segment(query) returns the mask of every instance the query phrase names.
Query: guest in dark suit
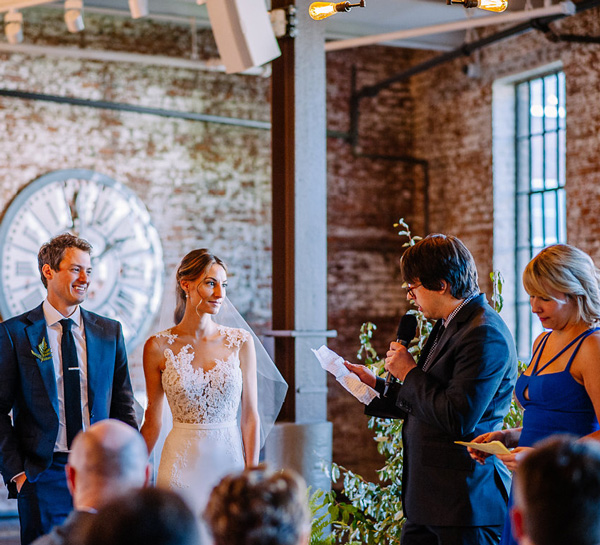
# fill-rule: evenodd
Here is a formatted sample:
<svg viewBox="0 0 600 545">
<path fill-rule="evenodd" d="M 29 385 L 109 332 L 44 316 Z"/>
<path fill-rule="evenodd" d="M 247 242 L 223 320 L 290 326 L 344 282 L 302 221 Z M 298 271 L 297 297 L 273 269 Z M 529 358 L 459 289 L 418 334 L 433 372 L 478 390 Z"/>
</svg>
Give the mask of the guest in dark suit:
<svg viewBox="0 0 600 545">
<path fill-rule="evenodd" d="M 575 436 L 556 435 L 537 443 L 536 448 L 522 453 L 522 460 L 516 468 L 514 487 L 514 503 L 511 513 L 513 534 L 520 545 L 597 545 L 600 541 L 600 444 L 594 440 L 580 440 Z"/>
<path fill-rule="evenodd" d="M 406 250 L 401 260 L 402 275 L 408 286 L 408 295 L 428 319 L 437 320 L 417 364 L 403 344 L 392 342 L 385 361 L 385 369 L 402 382 L 391 384 L 387 396 L 373 401 L 367 408 L 367 413 L 377 416 L 403 418 L 403 506 L 406 522 L 402 532 L 402 545 L 482 545 L 498 543 L 506 508 L 511 476 L 502 463 L 495 463 L 486 468 L 474 462 L 464 447 L 454 444 L 456 440 L 468 441 L 484 431 L 499 430 L 508 410 L 517 374 L 516 353 L 510 332 L 500 317 L 487 303 L 484 295 L 479 293 L 476 268 L 472 255 L 458 238 L 438 234 L 428 236 Z M 362 381 L 384 394 L 384 382 L 365 367 L 346 363 L 347 367 L 358 374 Z"/>
<path fill-rule="evenodd" d="M 47 289 L 47 298 L 39 307 L 0 324 L 0 470 L 9 488 L 9 497 L 17 497 L 21 529 L 21 544 L 26 545 L 64 520 L 73 507 L 65 478 L 65 466 L 72 441 L 77 432 L 102 419 L 115 418 L 137 428 L 124 341 L 120 323 L 79 308 L 86 297 L 91 275 L 91 247 L 86 241 L 69 234 L 62 234 L 47 242 L 39 251 L 38 262 L 42 280 Z"/>
<path fill-rule="evenodd" d="M 33 545 L 81 545 L 91 525 L 97 511 L 110 502 L 134 490 L 144 487 L 149 480 L 150 470 L 146 446 L 141 434 L 122 422 L 112 419 L 107 419 L 93 425 L 84 432 L 79 433 L 74 440 L 66 468 L 67 483 L 73 499 L 74 509 L 62 525 L 55 526 L 50 533 L 35 540 Z"/>
</svg>

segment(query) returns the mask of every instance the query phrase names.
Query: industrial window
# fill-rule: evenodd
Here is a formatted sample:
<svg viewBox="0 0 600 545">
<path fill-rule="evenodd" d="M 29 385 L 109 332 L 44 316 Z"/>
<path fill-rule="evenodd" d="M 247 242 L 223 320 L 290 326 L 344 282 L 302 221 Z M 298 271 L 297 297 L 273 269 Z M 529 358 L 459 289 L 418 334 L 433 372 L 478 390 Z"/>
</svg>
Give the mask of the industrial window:
<svg viewBox="0 0 600 545">
<path fill-rule="evenodd" d="M 565 187 L 566 131 L 565 76 L 561 70 L 544 76 L 517 83 L 515 87 L 515 173 L 516 177 L 515 250 L 516 277 L 519 281 L 515 282 L 516 339 L 519 356 L 525 358 L 530 354 L 533 339 L 543 330 L 539 321 L 531 312 L 528 295 L 525 291 L 520 280 L 524 269 L 531 258 L 547 245 L 566 242 L 566 202 Z"/>
</svg>

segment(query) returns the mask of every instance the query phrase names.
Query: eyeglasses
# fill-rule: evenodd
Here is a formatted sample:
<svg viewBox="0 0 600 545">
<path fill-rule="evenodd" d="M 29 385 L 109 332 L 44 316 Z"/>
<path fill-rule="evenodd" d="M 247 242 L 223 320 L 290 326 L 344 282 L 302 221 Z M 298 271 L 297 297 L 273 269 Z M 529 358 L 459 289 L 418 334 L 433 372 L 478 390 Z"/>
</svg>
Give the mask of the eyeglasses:
<svg viewBox="0 0 600 545">
<path fill-rule="evenodd" d="M 422 283 L 420 283 L 413 285 L 407 284 L 406 289 L 407 289 L 407 293 L 410 297 L 414 299 L 415 297 L 415 295 L 414 290 L 422 286 Z"/>
</svg>

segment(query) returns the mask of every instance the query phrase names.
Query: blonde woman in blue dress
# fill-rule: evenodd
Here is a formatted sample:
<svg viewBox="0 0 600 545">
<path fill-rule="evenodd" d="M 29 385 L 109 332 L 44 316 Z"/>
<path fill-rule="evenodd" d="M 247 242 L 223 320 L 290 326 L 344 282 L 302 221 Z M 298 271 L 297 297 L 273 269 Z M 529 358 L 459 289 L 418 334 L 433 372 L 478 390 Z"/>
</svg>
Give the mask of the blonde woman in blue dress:
<svg viewBox="0 0 600 545">
<path fill-rule="evenodd" d="M 157 485 L 179 491 L 200 518 L 212 488 L 225 474 L 258 464 L 260 445 L 260 422 L 257 399 L 257 364 L 254 340 L 249 331 L 217 324 L 213 319 L 226 301 L 227 271 L 225 263 L 205 249 L 191 251 L 182 261 L 176 273 L 177 306 L 175 312 L 175 326 L 149 338 L 145 345 L 143 358 L 148 402 L 141 431 L 150 453 L 154 448 L 160 433 L 165 395 L 173 416 L 173 427 L 165 441 L 158 470 Z M 241 416 L 238 424 L 238 409 L 241 403 Z"/>
<path fill-rule="evenodd" d="M 528 264 L 523 274 L 523 286 L 530 296 L 531 309 L 546 330 L 535 339 L 531 363 L 517 381 L 514 393 L 524 409 L 523 425 L 519 428 L 511 428 L 490 432 L 476 437 L 473 441 L 479 443 L 499 441 L 511 450 L 510 454 L 496 455 L 512 471 L 518 468 L 519 461 L 539 441 L 556 434 L 567 434 L 590 439 L 600 439 L 599 423 L 600 409 L 600 272 L 588 254 L 574 247 L 563 243 L 544 248 Z M 517 545 L 512 533 L 511 520 L 508 514 L 499 545 Z M 484 464 L 488 454 L 474 449 L 469 449 L 472 459 Z M 512 504 L 511 492 L 509 511 Z"/>
</svg>

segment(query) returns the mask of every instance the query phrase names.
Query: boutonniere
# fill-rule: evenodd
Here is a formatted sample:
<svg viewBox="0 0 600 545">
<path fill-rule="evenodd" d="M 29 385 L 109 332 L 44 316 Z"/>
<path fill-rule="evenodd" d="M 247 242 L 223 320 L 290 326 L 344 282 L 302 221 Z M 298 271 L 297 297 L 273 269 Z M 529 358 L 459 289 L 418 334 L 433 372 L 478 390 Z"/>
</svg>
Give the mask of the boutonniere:
<svg viewBox="0 0 600 545">
<path fill-rule="evenodd" d="M 52 358 L 51 350 L 47 343 L 44 337 L 37 348 L 38 352 L 31 350 L 31 353 L 38 359 L 42 362 L 49 360 Z"/>
</svg>

